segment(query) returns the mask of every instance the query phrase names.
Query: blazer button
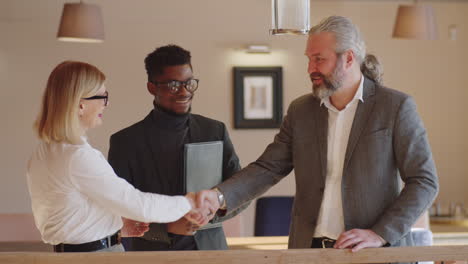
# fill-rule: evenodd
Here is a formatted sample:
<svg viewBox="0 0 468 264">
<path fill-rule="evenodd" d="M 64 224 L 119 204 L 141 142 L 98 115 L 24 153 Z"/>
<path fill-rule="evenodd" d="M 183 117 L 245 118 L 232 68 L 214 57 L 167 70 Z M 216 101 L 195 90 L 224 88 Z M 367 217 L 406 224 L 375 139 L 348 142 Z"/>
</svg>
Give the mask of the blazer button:
<svg viewBox="0 0 468 264">
<path fill-rule="evenodd" d="M 324 187 L 322 187 L 319 189 L 321 193 L 324 193 Z"/>
</svg>

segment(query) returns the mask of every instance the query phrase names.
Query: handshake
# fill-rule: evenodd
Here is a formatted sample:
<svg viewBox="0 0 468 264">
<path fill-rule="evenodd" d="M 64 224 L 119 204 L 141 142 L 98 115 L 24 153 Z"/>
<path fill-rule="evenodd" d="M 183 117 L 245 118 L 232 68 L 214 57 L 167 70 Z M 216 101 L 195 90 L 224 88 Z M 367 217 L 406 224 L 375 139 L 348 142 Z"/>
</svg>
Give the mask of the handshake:
<svg viewBox="0 0 468 264">
<path fill-rule="evenodd" d="M 216 214 L 216 213 L 221 206 L 218 199 L 218 192 L 214 190 L 203 190 L 196 193 L 190 192 L 185 195 L 191 205 L 191 209 L 185 216 L 174 222 L 167 223 L 167 230 L 169 233 L 181 235 L 191 236 L 195 234 L 197 230 L 208 223 Z M 124 225 L 121 231 L 122 237 L 140 237 L 144 235 L 144 233 L 148 231 L 150 223 L 146 223 L 135 221 L 130 219 L 122 218 Z"/>
<path fill-rule="evenodd" d="M 189 201 L 193 209 L 183 217 L 193 224 L 199 227 L 206 225 L 215 215 L 218 210 L 221 206 L 218 199 L 218 193 L 213 190 L 204 190 L 197 193 L 190 192 L 185 196 Z"/>
</svg>

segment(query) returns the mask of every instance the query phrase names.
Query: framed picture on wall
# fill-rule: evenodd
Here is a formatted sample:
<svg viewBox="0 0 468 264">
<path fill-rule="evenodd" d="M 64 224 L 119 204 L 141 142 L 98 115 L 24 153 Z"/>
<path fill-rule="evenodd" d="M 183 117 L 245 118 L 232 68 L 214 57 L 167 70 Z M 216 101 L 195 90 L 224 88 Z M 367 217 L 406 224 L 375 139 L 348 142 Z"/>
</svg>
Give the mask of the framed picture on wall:
<svg viewBox="0 0 468 264">
<path fill-rule="evenodd" d="M 278 128 L 282 120 L 282 67 L 234 67 L 234 127 L 243 129 L 266 128 Z"/>
</svg>

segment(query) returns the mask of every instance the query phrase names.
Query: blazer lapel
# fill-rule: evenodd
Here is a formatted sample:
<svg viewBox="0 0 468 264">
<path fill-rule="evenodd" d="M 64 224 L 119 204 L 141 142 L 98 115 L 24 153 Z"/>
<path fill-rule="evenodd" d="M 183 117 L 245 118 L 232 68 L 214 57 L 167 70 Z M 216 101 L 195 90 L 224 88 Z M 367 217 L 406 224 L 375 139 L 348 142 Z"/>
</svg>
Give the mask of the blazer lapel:
<svg viewBox="0 0 468 264">
<path fill-rule="evenodd" d="M 374 98 L 375 90 L 375 83 L 366 78 L 365 77 L 363 87 L 363 101 L 365 102 L 359 101 L 359 103 L 355 115 L 350 133 L 344 161 L 343 172 L 346 169 L 355 147 L 368 121 L 371 114 L 372 114 L 372 110 L 375 104 L 375 96 Z"/>
<path fill-rule="evenodd" d="M 328 109 L 324 106 L 320 106 L 319 103 L 318 111 L 314 111 L 316 114 L 316 121 L 317 119 L 316 127 L 317 135 L 316 133 L 319 149 L 320 160 L 321 166 L 321 174 L 323 182 L 323 188 L 325 185 L 325 181 L 327 173 L 327 166 L 328 132 Z"/>
<path fill-rule="evenodd" d="M 148 114 L 144 120 L 144 130 L 145 142 L 152 161 L 152 167 L 155 174 L 158 170 L 157 169 L 157 156 L 155 152 L 157 147 L 153 136 L 152 136 L 157 128 L 154 124 L 153 119 L 153 110 Z"/>
<path fill-rule="evenodd" d="M 194 121 L 193 116 L 194 115 L 190 114 L 188 122 L 189 122 L 188 138 L 189 142 L 187 143 L 195 143 L 200 142 L 202 132 L 200 127 L 198 123 Z"/>
</svg>

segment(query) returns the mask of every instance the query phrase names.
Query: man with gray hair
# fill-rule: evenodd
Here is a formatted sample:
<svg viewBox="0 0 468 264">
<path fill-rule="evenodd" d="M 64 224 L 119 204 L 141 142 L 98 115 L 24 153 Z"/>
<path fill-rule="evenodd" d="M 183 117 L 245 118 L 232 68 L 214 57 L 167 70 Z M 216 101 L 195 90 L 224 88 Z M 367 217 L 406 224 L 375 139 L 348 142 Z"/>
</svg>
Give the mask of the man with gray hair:
<svg viewBox="0 0 468 264">
<path fill-rule="evenodd" d="M 203 191 L 198 194 L 198 203 L 209 203 L 228 212 L 262 194 L 295 169 L 296 191 L 290 228 L 289 248 L 351 248 L 353 252 L 363 248 L 385 246 L 412 246 L 413 242 L 410 233 L 411 227 L 422 213 L 431 205 L 438 191 L 438 179 L 425 129 L 411 97 L 403 93 L 382 86 L 382 69 L 375 56 L 367 55 L 365 44 L 358 29 L 347 17 L 332 16 L 311 28 L 305 53 L 309 61 L 308 70 L 312 84 L 312 93 L 300 97 L 292 102 L 284 119 L 280 130 L 274 140 L 257 160 L 212 190 Z M 399 178 L 405 183 L 401 190 Z"/>
</svg>

